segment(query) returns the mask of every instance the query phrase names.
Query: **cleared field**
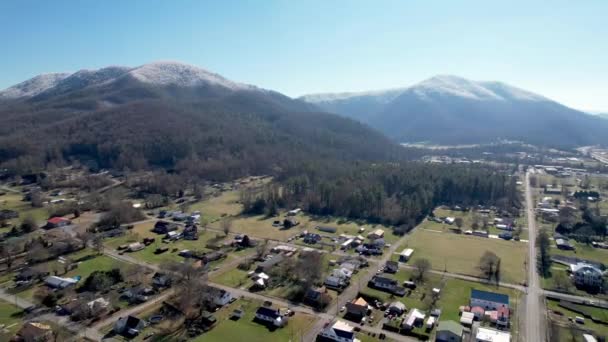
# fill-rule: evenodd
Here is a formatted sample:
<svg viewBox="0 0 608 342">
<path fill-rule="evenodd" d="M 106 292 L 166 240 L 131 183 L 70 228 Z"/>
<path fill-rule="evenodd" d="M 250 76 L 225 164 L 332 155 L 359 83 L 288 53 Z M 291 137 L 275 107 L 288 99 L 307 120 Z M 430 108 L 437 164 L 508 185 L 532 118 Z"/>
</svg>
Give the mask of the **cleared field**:
<svg viewBox="0 0 608 342">
<path fill-rule="evenodd" d="M 15 211 L 19 212 L 19 217 L 15 219 L 8 221 L 13 224 L 18 224 L 26 217 L 30 216 L 36 220 L 40 224 L 44 223 L 48 217 L 49 213 L 48 209 L 46 207 L 40 208 L 33 208 L 29 202 L 22 202 L 23 194 L 11 193 L 10 192 L 0 196 L 0 210 L 6 209 Z"/>
<path fill-rule="evenodd" d="M 406 240 L 407 247 L 415 250 L 411 263 L 417 259 L 425 258 L 430 261 L 433 269 L 469 275 L 478 276 L 480 272 L 477 268 L 481 256 L 487 251 L 491 251 L 501 258 L 502 281 L 514 283 L 520 283 L 525 280 L 525 268 L 527 244 L 517 242 L 453 234 L 432 232 L 420 229 L 416 229 L 412 235 Z"/>
</svg>

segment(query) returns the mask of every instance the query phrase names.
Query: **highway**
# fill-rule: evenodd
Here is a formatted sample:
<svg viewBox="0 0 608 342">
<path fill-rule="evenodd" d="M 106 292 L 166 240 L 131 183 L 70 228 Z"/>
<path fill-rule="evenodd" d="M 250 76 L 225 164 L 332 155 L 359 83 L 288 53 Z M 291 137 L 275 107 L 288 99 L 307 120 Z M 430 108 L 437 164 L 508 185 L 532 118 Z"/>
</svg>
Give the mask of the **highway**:
<svg viewBox="0 0 608 342">
<path fill-rule="evenodd" d="M 521 320 L 525 323 L 525 340 L 531 342 L 540 341 L 546 341 L 546 310 L 544 298 L 542 295 L 543 292 L 539 286 L 540 282 L 537 268 L 536 229 L 536 225 L 534 207 L 530 184 L 530 175 L 527 171 L 525 180 L 526 188 L 525 194 L 527 219 L 528 223 L 529 235 L 528 276 L 528 286 L 526 296 L 526 313 L 525 320 Z"/>
</svg>

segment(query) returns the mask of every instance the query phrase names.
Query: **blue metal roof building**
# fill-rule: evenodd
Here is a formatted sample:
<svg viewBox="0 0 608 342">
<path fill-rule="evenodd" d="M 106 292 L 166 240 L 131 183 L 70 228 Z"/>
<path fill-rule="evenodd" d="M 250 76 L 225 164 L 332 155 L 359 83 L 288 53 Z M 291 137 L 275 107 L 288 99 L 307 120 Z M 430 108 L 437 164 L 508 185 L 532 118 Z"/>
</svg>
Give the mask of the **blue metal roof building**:
<svg viewBox="0 0 608 342">
<path fill-rule="evenodd" d="M 476 299 L 481 300 L 498 303 L 509 305 L 509 297 L 508 295 L 490 292 L 480 290 L 472 289 L 471 292 L 471 300 Z"/>
</svg>

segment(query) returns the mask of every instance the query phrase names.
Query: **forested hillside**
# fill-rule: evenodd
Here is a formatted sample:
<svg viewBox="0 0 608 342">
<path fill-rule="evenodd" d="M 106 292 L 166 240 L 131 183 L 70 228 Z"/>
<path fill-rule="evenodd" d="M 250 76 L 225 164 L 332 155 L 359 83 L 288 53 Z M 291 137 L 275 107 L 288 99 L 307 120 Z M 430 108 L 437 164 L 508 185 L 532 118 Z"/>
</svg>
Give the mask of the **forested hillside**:
<svg viewBox="0 0 608 342">
<path fill-rule="evenodd" d="M 94 169 L 108 168 L 132 170 L 190 168 L 204 178 L 224 180 L 252 174 L 274 174 L 291 165 L 307 160 L 356 160 L 383 161 L 404 159 L 405 150 L 382 135 L 363 124 L 331 114 L 317 112 L 315 107 L 275 92 L 235 83 L 192 66 L 156 64 L 132 69 L 124 68 L 101 69 L 97 72 L 80 72 L 65 78 L 51 88 L 33 93 L 28 83 L 28 96 L 0 101 L 0 166 L 20 174 L 43 170 L 50 165 L 63 165 L 78 161 Z"/>
</svg>

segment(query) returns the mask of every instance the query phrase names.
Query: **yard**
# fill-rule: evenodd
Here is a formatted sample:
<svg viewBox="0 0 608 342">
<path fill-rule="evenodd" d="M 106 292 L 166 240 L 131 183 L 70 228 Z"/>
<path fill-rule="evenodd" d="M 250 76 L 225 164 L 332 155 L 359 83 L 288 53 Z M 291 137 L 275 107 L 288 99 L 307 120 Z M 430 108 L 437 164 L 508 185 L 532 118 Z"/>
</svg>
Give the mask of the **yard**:
<svg viewBox="0 0 608 342">
<path fill-rule="evenodd" d="M 254 321 L 255 312 L 261 303 L 257 301 L 242 298 L 221 310 L 230 314 L 235 308 L 241 308 L 245 313 L 243 317 L 238 320 L 232 320 L 227 317 L 218 317 L 218 324 L 210 331 L 199 336 L 191 341 L 219 342 L 232 341 L 239 341 L 245 338 L 250 342 L 281 341 L 297 341 L 301 339 L 309 328 L 315 323 L 316 319 L 314 316 L 298 313 L 289 318 L 287 326 L 274 330 Z"/>
<path fill-rule="evenodd" d="M 608 249 L 594 248 L 593 246 L 582 243 L 578 243 L 572 239 L 568 241 L 574 246 L 575 250 L 564 250 L 556 248 L 553 243 L 553 247 L 550 251 L 551 254 L 557 255 L 561 255 L 570 257 L 574 257 L 599 262 L 604 264 L 608 263 Z"/>
<path fill-rule="evenodd" d="M 179 262 L 185 260 L 178 255 L 179 251 L 185 250 L 209 252 L 212 250 L 206 247 L 210 243 L 214 244 L 225 240 L 224 234 L 213 231 L 204 231 L 199 228 L 199 240 L 185 240 L 181 239 L 173 242 L 161 242 L 165 235 L 160 235 L 152 232 L 151 230 L 156 222 L 147 222 L 136 225 L 123 236 L 107 239 L 105 241 L 106 247 L 116 249 L 120 246 L 136 242 L 140 242 L 145 238 L 154 238 L 155 242 L 141 250 L 136 252 L 129 253 L 129 256 L 142 261 L 154 264 L 161 264 L 166 262 L 175 261 Z M 155 250 L 159 247 L 166 247 L 170 250 L 160 254 L 155 254 Z M 184 229 L 179 226 L 179 230 Z"/>
<path fill-rule="evenodd" d="M 608 337 L 608 326 L 593 322 L 590 318 L 585 318 L 584 324 L 570 323 L 567 318 L 573 318 L 577 316 L 582 316 L 581 314 L 559 306 L 559 301 L 551 300 L 547 300 L 547 309 L 553 312 L 550 317 L 554 320 L 563 324 L 575 324 L 578 328 L 593 330 L 597 335 L 601 336 Z M 594 316 L 606 321 L 608 321 L 608 311 L 597 308 L 587 306 L 579 305 L 581 308 Z M 558 312 L 563 315 L 555 314 L 554 312 Z"/>
<path fill-rule="evenodd" d="M 407 239 L 404 247 L 415 249 L 410 265 L 417 259 L 425 258 L 430 261 L 433 269 L 447 272 L 478 276 L 480 273 L 477 266 L 482 255 L 487 251 L 491 251 L 501 258 L 502 266 L 502 282 L 519 283 L 525 281 L 525 267 L 527 251 L 527 245 L 520 242 L 508 241 L 449 233 L 438 233 L 420 229 L 416 229 Z"/>
<path fill-rule="evenodd" d="M 0 325 L 3 327 L 0 330 L 0 340 L 7 341 L 18 331 L 21 326 L 22 316 L 22 310 L 19 308 L 7 302 L 0 300 Z"/>
<path fill-rule="evenodd" d="M 39 223 L 42 224 L 48 219 L 49 212 L 47 207 L 39 208 L 34 208 L 27 202 L 22 201 L 23 195 L 24 194 L 18 193 L 7 192 L 6 194 L 0 196 L 0 211 L 5 209 L 19 212 L 19 217 L 15 219 L 8 221 L 13 224 L 17 224 L 21 222 L 26 217 L 30 216 Z"/>
</svg>

